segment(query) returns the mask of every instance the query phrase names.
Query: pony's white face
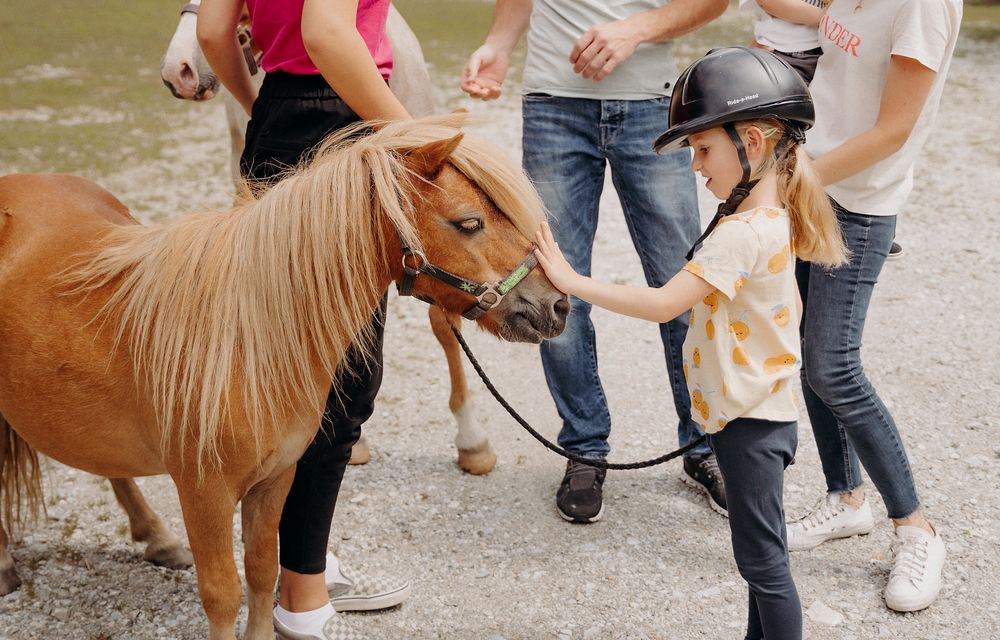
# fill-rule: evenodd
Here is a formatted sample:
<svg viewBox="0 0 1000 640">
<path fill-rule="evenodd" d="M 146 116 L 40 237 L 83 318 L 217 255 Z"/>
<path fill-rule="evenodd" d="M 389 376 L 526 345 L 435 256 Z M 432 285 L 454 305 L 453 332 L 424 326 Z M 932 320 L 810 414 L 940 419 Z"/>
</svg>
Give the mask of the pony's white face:
<svg viewBox="0 0 1000 640">
<path fill-rule="evenodd" d="M 420 196 L 415 203 L 415 225 L 428 261 L 473 283 L 497 283 L 503 280 L 531 254 L 533 245 L 487 195 L 446 160 L 462 137 L 457 135 L 453 140 L 436 143 L 410 154 L 411 165 L 427 182 L 416 185 Z M 477 320 L 481 327 L 508 341 L 537 343 L 557 336 L 563 331 L 570 307 L 567 297 L 553 286 L 541 269 L 536 268 L 516 284 L 500 302 Z M 415 279 L 414 294 L 431 300 L 449 313 L 460 314 L 477 302 L 474 296 L 423 274 Z"/>
<path fill-rule="evenodd" d="M 161 79 L 175 97 L 187 100 L 209 100 L 217 94 L 219 89 L 219 80 L 206 61 L 197 40 L 196 27 L 198 14 L 188 11 L 181 13 L 178 25 L 161 62 Z M 189 4 L 200 5 L 200 0 L 194 0 Z"/>
</svg>

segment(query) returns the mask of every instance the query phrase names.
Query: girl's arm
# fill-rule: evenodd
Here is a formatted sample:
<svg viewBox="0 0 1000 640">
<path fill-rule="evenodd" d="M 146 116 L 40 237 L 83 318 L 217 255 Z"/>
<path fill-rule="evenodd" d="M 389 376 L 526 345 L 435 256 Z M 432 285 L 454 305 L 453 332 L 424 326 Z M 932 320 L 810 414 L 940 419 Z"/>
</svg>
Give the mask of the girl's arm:
<svg viewBox="0 0 1000 640">
<path fill-rule="evenodd" d="M 197 23 L 197 36 L 206 60 L 222 82 L 249 115 L 257 91 L 251 79 L 246 62 L 237 40 L 236 30 L 243 6 L 242 0 L 203 0 L 200 7 Z"/>
<path fill-rule="evenodd" d="M 358 0 L 304 0 L 302 16 L 302 38 L 309 56 L 333 90 L 352 110 L 365 120 L 377 120 L 408 119 L 410 115 L 390 90 L 373 60 L 371 54 L 356 27 Z"/>
<path fill-rule="evenodd" d="M 660 288 L 636 287 L 599 282 L 576 273 L 563 256 L 553 238 L 548 223 L 542 223 L 541 229 L 536 233 L 537 250 L 535 254 L 549 279 L 561 291 L 614 312 L 660 323 L 672 320 L 714 291 L 715 287 L 695 275 L 682 270 Z"/>
<path fill-rule="evenodd" d="M 820 20 L 826 9 L 815 6 L 803 0 L 756 0 L 759 7 L 769 15 L 789 22 L 811 26 L 818 26 Z"/>
<path fill-rule="evenodd" d="M 833 184 L 864 170 L 898 151 L 908 139 L 919 117 L 937 73 L 923 65 L 915 59 L 896 55 L 892 55 L 881 99 L 878 117 L 873 127 L 851 138 L 814 161 L 813 165 L 824 185 Z"/>
</svg>

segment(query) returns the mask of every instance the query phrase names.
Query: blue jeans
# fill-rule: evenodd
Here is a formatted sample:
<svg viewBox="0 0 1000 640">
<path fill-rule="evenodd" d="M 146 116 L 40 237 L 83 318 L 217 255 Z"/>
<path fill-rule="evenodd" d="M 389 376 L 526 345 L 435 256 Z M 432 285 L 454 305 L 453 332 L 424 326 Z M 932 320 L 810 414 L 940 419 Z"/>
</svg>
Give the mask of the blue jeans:
<svg viewBox="0 0 1000 640">
<path fill-rule="evenodd" d="M 746 640 L 802 640 L 802 616 L 800 600 L 790 570 L 783 505 L 783 473 L 794 457 L 797 445 L 797 423 L 738 418 L 729 422 L 723 430 L 710 435 L 708 439 L 715 454 L 725 483 L 732 545 L 736 563 L 749 588 L 748 618 Z"/>
<path fill-rule="evenodd" d="M 686 150 L 657 157 L 651 150 L 652 143 L 667 125 L 669 99 L 631 100 L 606 100 L 567 98 L 535 94 L 523 97 L 523 165 L 552 215 L 553 234 L 570 264 L 580 273 L 589 275 L 600 200 L 607 163 L 648 285 L 663 286 L 685 263 L 684 255 L 699 234 L 700 224 L 695 180 Z M 571 297 L 572 310 L 562 335 L 541 345 L 541 357 L 547 382 L 563 424 L 557 441 L 563 448 L 591 457 L 606 457 L 611 424 L 607 402 L 598 372 L 595 330 L 590 318 L 590 304 Z M 678 441 L 683 446 L 703 433 L 690 416 L 690 400 L 683 374 L 681 349 L 687 330 L 687 315 L 659 326 L 674 403 L 679 420 Z M 690 453 L 708 453 L 707 444 Z"/>
<path fill-rule="evenodd" d="M 831 270 L 799 261 L 796 273 L 804 306 L 802 323 L 803 345 L 802 388 L 829 492 L 847 492 L 863 484 L 859 463 L 863 466 L 883 498 L 890 518 L 903 518 L 915 512 L 919 504 L 908 458 L 894 420 L 865 374 L 860 357 L 863 329 L 873 290 L 895 234 L 895 216 L 869 216 L 849 212 L 834 203 L 843 236 L 851 254 L 849 264 Z"/>
</svg>

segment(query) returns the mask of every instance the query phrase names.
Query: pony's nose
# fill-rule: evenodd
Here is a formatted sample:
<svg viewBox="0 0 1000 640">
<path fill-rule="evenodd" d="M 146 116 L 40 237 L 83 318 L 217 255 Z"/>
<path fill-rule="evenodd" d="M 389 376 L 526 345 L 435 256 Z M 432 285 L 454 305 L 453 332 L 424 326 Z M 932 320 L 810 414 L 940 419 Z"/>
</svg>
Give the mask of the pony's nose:
<svg viewBox="0 0 1000 640">
<path fill-rule="evenodd" d="M 551 306 L 549 338 L 559 336 L 565 328 L 566 323 L 571 307 L 567 296 L 563 293 Z"/>
</svg>

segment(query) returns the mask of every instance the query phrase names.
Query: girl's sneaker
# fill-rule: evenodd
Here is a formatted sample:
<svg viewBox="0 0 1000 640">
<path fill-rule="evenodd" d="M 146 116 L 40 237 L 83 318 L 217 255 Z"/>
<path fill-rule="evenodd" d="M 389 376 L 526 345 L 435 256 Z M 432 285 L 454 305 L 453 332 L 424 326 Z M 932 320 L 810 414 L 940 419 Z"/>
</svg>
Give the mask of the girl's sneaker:
<svg viewBox="0 0 1000 640">
<path fill-rule="evenodd" d="M 405 580 L 357 573 L 346 567 L 332 554 L 328 554 L 325 581 L 332 605 L 338 612 L 353 611 L 370 611 L 384 609 L 396 606 L 403 602 L 410 594 L 410 583 Z"/>
<path fill-rule="evenodd" d="M 811 549 L 828 540 L 867 534 L 874 528 L 874 522 L 867 496 L 857 510 L 841 502 L 839 493 L 830 493 L 815 506 L 811 512 L 802 518 L 793 522 L 787 523 L 787 538 L 789 551 L 795 551 Z"/>
<path fill-rule="evenodd" d="M 937 597 L 941 588 L 941 575 L 945 557 L 945 549 L 940 534 L 932 535 L 921 527 L 907 526 L 898 526 L 895 531 L 893 566 L 884 595 L 886 604 L 890 609 L 901 612 L 917 611 L 928 607 Z"/>
</svg>

